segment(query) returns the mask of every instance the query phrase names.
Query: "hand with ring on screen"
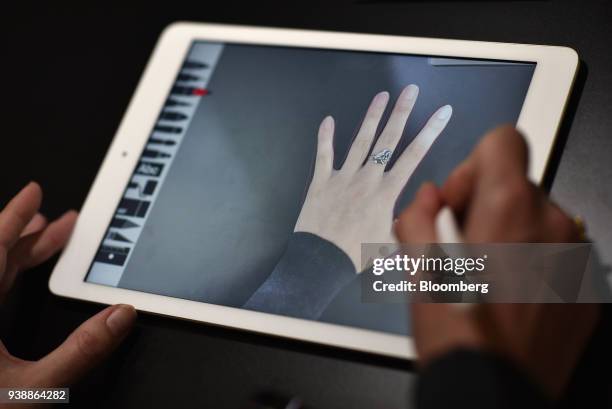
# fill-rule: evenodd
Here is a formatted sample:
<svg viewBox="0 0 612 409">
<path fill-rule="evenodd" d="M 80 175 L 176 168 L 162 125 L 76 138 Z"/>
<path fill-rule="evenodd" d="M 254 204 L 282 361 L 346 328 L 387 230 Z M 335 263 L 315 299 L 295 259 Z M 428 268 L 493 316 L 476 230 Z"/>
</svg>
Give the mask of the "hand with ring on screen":
<svg viewBox="0 0 612 409">
<path fill-rule="evenodd" d="M 433 143 L 445 128 L 452 115 L 452 108 L 449 104 L 438 109 L 389 170 L 385 172 L 385 168 L 402 136 L 408 118 L 415 104 L 419 91 L 417 85 L 408 85 L 400 94 L 384 129 L 378 138 L 370 155 L 370 149 L 375 139 L 375 134 L 389 100 L 389 92 L 381 92 L 374 97 L 368 109 L 360 129 L 354 140 L 342 167 L 338 171 L 333 168 L 334 156 L 333 143 L 334 121 L 331 116 L 326 117 L 320 125 L 314 174 L 294 231 L 311 233 L 331 242 L 347 254 L 359 272 L 361 243 L 396 243 L 393 231 L 393 211 L 398 196 Z"/>
</svg>

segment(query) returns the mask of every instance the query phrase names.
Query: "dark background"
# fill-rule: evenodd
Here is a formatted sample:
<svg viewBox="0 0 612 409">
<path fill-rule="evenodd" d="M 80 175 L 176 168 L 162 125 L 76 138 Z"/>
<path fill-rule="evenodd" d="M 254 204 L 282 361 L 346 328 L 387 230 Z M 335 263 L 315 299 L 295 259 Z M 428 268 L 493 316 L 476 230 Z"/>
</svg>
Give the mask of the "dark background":
<svg viewBox="0 0 612 409">
<path fill-rule="evenodd" d="M 165 1 L 159 6 L 92 7 L 76 10 L 27 4 L 18 9 L 4 7 L 0 19 L 0 76 L 2 132 L 0 202 L 4 203 L 32 178 L 40 182 L 46 194 L 42 211 L 53 218 L 67 209 L 80 207 L 161 30 L 172 21 L 188 20 L 497 41 L 564 45 L 575 48 L 583 59 L 578 81 L 547 178 L 553 197 L 572 213 L 583 215 L 604 263 L 612 263 L 612 5 L 606 1 L 551 1 L 356 1 L 244 3 L 230 1 L 186 3 Z M 262 395 L 286 396 L 299 395 L 312 408 L 409 407 L 412 367 L 406 362 L 141 314 L 135 333 L 109 362 L 72 389 L 71 398 L 76 403 L 105 407 L 163 406 L 221 408 L 248 407 L 248 402 Z M 3 310 L 0 323 L 1 335 L 10 351 L 23 358 L 37 359 L 54 347 L 82 321 L 101 307 L 58 298 L 48 293 L 47 281 L 53 262 L 22 275 Z M 610 367 L 606 346 L 608 333 L 604 331 L 595 337 L 575 380 L 581 393 L 589 393 L 589 404 L 607 390 L 604 378 L 592 376 L 594 369 Z"/>
</svg>

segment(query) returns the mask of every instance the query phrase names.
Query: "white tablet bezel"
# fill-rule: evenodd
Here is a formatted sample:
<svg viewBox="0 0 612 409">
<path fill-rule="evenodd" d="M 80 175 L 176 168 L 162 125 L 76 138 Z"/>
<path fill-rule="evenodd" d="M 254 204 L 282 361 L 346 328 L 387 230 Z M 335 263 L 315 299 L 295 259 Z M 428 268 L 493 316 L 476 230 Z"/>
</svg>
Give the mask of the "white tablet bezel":
<svg viewBox="0 0 612 409">
<path fill-rule="evenodd" d="M 57 295 L 107 304 L 125 303 L 132 304 L 139 310 L 197 321 L 402 358 L 413 358 L 415 354 L 412 339 L 408 337 L 209 304 L 85 282 L 85 277 L 144 146 L 189 48 L 194 40 L 289 46 L 413 54 L 432 56 L 536 62 L 536 68 L 517 125 L 526 137 L 530 150 L 530 178 L 537 182 L 541 181 L 578 67 L 578 55 L 573 49 L 561 47 L 362 34 L 313 31 L 180 22 L 170 25 L 162 34 L 82 208 L 73 234 L 58 262 L 49 281 L 50 290 Z"/>
</svg>

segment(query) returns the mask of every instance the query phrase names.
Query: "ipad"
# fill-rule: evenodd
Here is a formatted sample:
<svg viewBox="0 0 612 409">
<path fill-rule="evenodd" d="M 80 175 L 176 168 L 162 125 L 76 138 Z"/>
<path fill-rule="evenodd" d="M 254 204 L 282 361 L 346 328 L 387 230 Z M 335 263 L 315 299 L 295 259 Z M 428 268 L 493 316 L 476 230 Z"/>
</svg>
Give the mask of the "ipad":
<svg viewBox="0 0 612 409">
<path fill-rule="evenodd" d="M 381 238 L 362 234 L 370 216 L 337 222 L 337 216 L 361 207 L 360 190 L 353 199 L 314 186 L 321 161 L 327 161 L 328 176 L 344 170 L 373 106 L 382 106 L 382 125 L 393 117 L 393 107 L 400 94 L 410 93 L 412 110 L 392 149 L 372 149 L 357 166 L 371 166 L 383 177 L 400 165 L 403 155 L 424 132 L 436 133 L 416 161 L 400 172 L 403 178 L 394 193 L 375 197 L 388 225 L 424 181 L 443 182 L 451 170 L 468 155 L 486 131 L 502 123 L 514 124 L 525 134 L 530 150 L 530 178 L 537 182 L 542 178 L 578 66 L 577 53 L 568 47 L 545 46 L 176 22 L 163 32 L 82 208 L 73 234 L 48 283 L 53 294 L 106 304 L 128 303 L 143 311 L 271 335 L 403 358 L 414 358 L 408 303 L 363 303 L 359 284 L 358 247 L 370 241 L 379 243 Z"/>
</svg>

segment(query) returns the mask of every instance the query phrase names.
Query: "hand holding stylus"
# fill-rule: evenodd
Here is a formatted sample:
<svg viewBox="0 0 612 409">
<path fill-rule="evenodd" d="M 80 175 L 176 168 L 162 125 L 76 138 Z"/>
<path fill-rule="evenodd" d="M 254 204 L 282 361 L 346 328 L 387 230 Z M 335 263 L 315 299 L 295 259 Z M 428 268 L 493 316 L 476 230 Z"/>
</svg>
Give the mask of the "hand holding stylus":
<svg viewBox="0 0 612 409">
<path fill-rule="evenodd" d="M 455 236 L 467 243 L 570 243 L 580 241 L 580 234 L 572 220 L 537 187 L 527 177 L 528 152 L 526 142 L 513 127 L 501 127 L 486 135 L 469 157 L 454 170 L 440 189 L 429 182 L 423 185 L 408 208 L 401 214 L 396 225 L 397 238 L 403 243 L 434 243 L 442 241 L 436 223 L 440 210 L 451 211 L 460 221 L 460 233 Z M 412 320 L 415 343 L 421 364 L 425 365 L 442 356 L 458 349 L 486 350 L 503 356 L 529 373 L 551 397 L 557 397 L 570 378 L 573 369 L 597 321 L 598 304 L 476 304 L 468 309 L 459 309 L 447 304 L 416 304 L 412 305 Z"/>
<path fill-rule="evenodd" d="M 85 322 L 68 337 L 65 342 L 49 354 L 37 361 L 28 361 L 12 356 L 0 341 L 0 387 L 65 387 L 74 382 L 88 370 L 98 363 L 118 345 L 129 331 L 134 321 L 136 314 L 132 306 L 116 305 L 107 308 Z M 68 240 L 77 217 L 76 212 L 70 211 L 51 223 L 47 223 L 45 217 L 38 213 L 42 198 L 41 188 L 35 183 L 30 183 L 15 196 L 0 213 L 0 300 L 5 297 L 19 272 L 42 263 L 62 249 Z M 28 407 L 27 403 L 19 407 Z"/>
<path fill-rule="evenodd" d="M 450 120 L 452 113 L 451 105 L 446 105 L 438 109 L 411 143 L 399 157 L 392 168 L 385 172 L 386 165 L 402 136 L 406 123 L 416 101 L 419 90 L 416 85 L 409 85 L 400 94 L 387 123 L 372 149 L 372 154 L 368 157 L 380 121 L 389 100 L 389 94 L 385 92 L 378 93 L 371 102 L 360 129 L 340 170 L 333 169 L 334 153 L 333 147 L 334 121 L 329 115 L 321 123 L 318 135 L 318 144 L 314 175 L 294 231 L 315 234 L 333 243 L 347 254 L 359 272 L 361 243 L 394 243 L 395 239 L 392 232 L 393 210 L 398 196 L 431 146 Z"/>
</svg>

